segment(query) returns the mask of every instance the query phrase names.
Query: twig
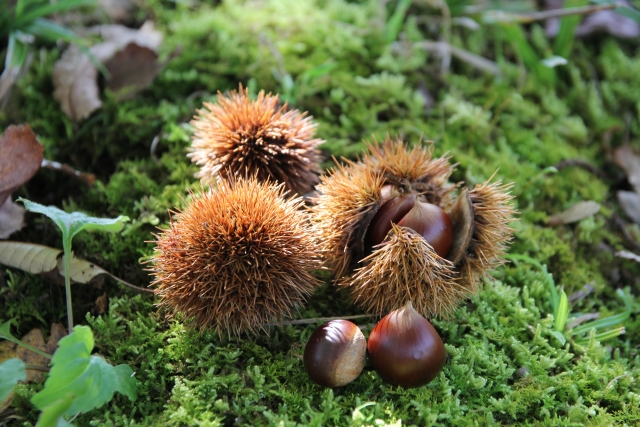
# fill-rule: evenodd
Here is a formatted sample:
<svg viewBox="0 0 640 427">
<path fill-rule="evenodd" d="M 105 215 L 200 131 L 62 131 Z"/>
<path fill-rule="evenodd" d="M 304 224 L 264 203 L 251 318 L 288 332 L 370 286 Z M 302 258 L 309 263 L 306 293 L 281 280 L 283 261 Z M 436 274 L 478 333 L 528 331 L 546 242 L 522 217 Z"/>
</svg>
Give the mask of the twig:
<svg viewBox="0 0 640 427">
<path fill-rule="evenodd" d="M 374 317 L 375 315 L 362 314 L 364 315 L 343 316 L 337 317 L 323 317 L 306 319 L 302 319 L 290 321 L 279 322 L 269 323 L 264 326 L 285 326 L 289 325 L 310 324 L 321 322 L 327 322 L 333 320 L 347 320 L 365 318 L 370 317 Z"/>
<path fill-rule="evenodd" d="M 416 43 L 416 46 L 420 47 L 430 52 L 435 52 L 442 56 L 450 55 L 482 71 L 495 75 L 500 75 L 500 69 L 497 63 L 488 59 L 452 45 L 446 42 L 422 41 L 424 42 Z"/>
<path fill-rule="evenodd" d="M 107 273 L 108 275 L 118 282 L 135 290 L 141 292 L 154 293 L 154 290 L 152 289 L 139 287 L 125 281 L 115 276 L 110 273 Z"/>
<path fill-rule="evenodd" d="M 488 23 L 501 22 L 510 23 L 508 22 L 529 23 L 550 19 L 576 15 L 586 15 L 600 11 L 610 10 L 626 6 L 622 4 L 614 3 L 613 4 L 585 6 L 569 8 L 555 9 L 544 11 L 518 14 L 512 13 L 506 13 L 502 11 L 487 11 L 483 17 L 483 22 Z"/>
<path fill-rule="evenodd" d="M 41 167 L 50 169 L 62 172 L 69 175 L 73 176 L 79 179 L 83 182 L 90 187 L 95 183 L 96 178 L 94 174 L 81 172 L 74 169 L 71 166 L 54 161 L 43 159 L 41 165 Z"/>
<path fill-rule="evenodd" d="M 33 370 L 37 371 L 46 372 L 46 373 L 50 372 L 50 368 L 45 366 L 29 364 L 25 364 L 24 367 L 28 370 Z"/>
</svg>

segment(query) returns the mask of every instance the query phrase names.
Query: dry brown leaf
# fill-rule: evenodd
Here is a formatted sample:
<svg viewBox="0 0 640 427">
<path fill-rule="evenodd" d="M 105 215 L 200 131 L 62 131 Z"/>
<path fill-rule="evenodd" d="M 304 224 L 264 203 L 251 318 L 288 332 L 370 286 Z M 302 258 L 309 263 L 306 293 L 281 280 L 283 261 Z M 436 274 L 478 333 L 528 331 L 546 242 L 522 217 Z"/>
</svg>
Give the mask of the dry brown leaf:
<svg viewBox="0 0 640 427">
<path fill-rule="evenodd" d="M 640 194 L 634 192 L 626 191 L 618 191 L 617 196 L 620 204 L 627 215 L 633 222 L 640 225 Z"/>
<path fill-rule="evenodd" d="M 127 88 L 121 99 L 128 99 L 146 87 L 155 77 L 157 73 L 164 65 L 158 63 L 157 51 L 162 41 L 162 34 L 154 29 L 153 22 L 147 21 L 138 31 L 119 25 L 105 25 L 94 27 L 89 31 L 101 35 L 104 41 L 95 45 L 89 49 L 94 56 L 105 65 L 111 74 L 111 78 L 116 82 L 117 96 L 125 83 Z M 54 97 L 60 102 L 62 110 L 73 120 L 78 121 L 88 116 L 102 105 L 99 95 L 97 80 L 98 69 L 76 46 L 70 46 L 53 68 Z M 123 74 L 138 74 L 135 78 L 123 76 Z M 112 84 L 108 79 L 107 86 Z"/>
<path fill-rule="evenodd" d="M 7 360 L 13 358 L 17 358 L 16 351 L 16 344 L 12 342 L 8 341 L 0 341 L 0 364 Z M 13 396 L 13 392 L 10 393 L 4 400 L 0 401 L 0 414 L 6 410 L 11 404 Z"/>
<path fill-rule="evenodd" d="M 56 351 L 58 347 L 58 343 L 60 339 L 67 335 L 67 330 L 62 324 L 58 323 L 53 323 L 51 326 L 49 338 L 46 345 L 47 349 L 46 351 L 50 354 L 52 354 Z"/>
<path fill-rule="evenodd" d="M 636 155 L 628 144 L 624 146 L 620 147 L 614 151 L 613 156 L 615 163 L 624 170 L 628 180 L 636 193 L 640 194 L 640 156 Z"/>
<path fill-rule="evenodd" d="M 0 243 L 0 264 L 19 269 L 34 274 L 45 274 L 58 283 L 64 283 L 64 273 L 63 250 L 36 244 L 21 242 L 6 241 Z M 125 285 L 138 290 L 152 293 L 152 290 L 135 286 L 115 276 L 98 266 L 88 261 L 76 257 L 73 253 L 70 263 L 70 277 L 72 282 L 86 284 L 97 278 L 107 275 Z"/>
<path fill-rule="evenodd" d="M 16 356 L 26 364 L 42 366 L 48 366 L 50 360 L 47 358 L 23 347 L 19 345 L 16 348 Z M 44 341 L 43 332 L 39 329 L 33 329 L 21 338 L 21 341 L 47 353 L 47 346 Z M 43 372 L 29 369 L 26 372 L 26 378 L 25 382 L 41 382 L 43 379 Z"/>
<path fill-rule="evenodd" d="M 24 125 L 10 125 L 0 136 L 0 175 L 0 204 L 4 203 L 10 194 L 30 179 L 39 170 L 43 157 L 43 146 L 37 141 L 36 136 L 32 131 L 27 123 Z"/>
<path fill-rule="evenodd" d="M 11 198 L 7 198 L 1 206 L 0 204 L 0 239 L 5 239 L 15 232 L 21 229 L 24 225 L 25 208 L 13 202 Z"/>
<path fill-rule="evenodd" d="M 122 22 L 131 19 L 131 13 L 135 6 L 132 0 L 100 0 L 99 3 L 100 7 L 107 15 L 113 22 Z"/>
<path fill-rule="evenodd" d="M 96 299 L 95 304 L 93 311 L 94 316 L 95 315 L 100 315 L 105 314 L 108 308 L 108 300 L 106 292 L 100 296 Z"/>
<path fill-rule="evenodd" d="M 78 121 L 88 116 L 94 111 L 101 107 L 102 103 L 99 97 L 99 89 L 96 82 L 98 70 L 88 57 L 75 45 L 71 45 L 64 53 L 54 66 L 53 72 L 54 98 L 59 101 L 63 112 L 74 121 Z"/>
<path fill-rule="evenodd" d="M 549 218 L 547 225 L 554 226 L 573 223 L 592 216 L 599 212 L 601 205 L 594 201 L 580 201 L 566 210 Z"/>
</svg>

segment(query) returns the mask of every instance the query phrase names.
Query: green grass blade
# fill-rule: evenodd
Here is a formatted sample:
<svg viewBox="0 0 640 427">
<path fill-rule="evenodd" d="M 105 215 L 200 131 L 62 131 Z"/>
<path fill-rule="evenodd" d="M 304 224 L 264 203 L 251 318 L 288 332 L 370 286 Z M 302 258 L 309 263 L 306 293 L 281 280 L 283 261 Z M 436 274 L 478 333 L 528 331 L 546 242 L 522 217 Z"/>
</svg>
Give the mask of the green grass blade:
<svg viewBox="0 0 640 427">
<path fill-rule="evenodd" d="M 407 12 L 413 0 L 400 0 L 397 4 L 395 9 L 392 15 L 385 25 L 384 30 L 384 38 L 386 43 L 390 43 L 396 40 L 402 28 L 403 23 Z"/>
<path fill-rule="evenodd" d="M 610 327 L 622 323 L 630 317 L 631 313 L 630 311 L 625 311 L 625 312 L 612 316 L 606 318 L 593 321 L 580 326 L 573 329 L 570 333 L 574 336 L 590 331 L 592 328 L 596 329 Z"/>
<path fill-rule="evenodd" d="M 566 293 L 562 291 L 558 308 L 556 312 L 554 313 L 555 317 L 555 322 L 554 327 L 555 331 L 561 332 L 564 330 L 566 323 L 569 311 L 568 303 L 568 299 Z"/>
<path fill-rule="evenodd" d="M 570 55 L 572 49 L 575 36 L 575 30 L 579 24 L 582 18 L 581 14 L 580 15 L 567 16 L 560 19 L 560 28 L 553 45 L 553 52 L 561 57 L 566 58 Z M 569 0 L 565 2 L 564 7 L 567 8 L 583 6 L 588 4 L 590 2 L 583 0 Z"/>
<path fill-rule="evenodd" d="M 10 23 L 11 29 L 20 29 L 28 25 L 33 21 L 39 18 L 42 18 L 53 13 L 60 13 L 75 9 L 80 7 L 93 5 L 97 4 L 97 0 L 63 0 L 53 3 L 48 3 L 34 8 L 30 8 L 19 15 L 16 15 L 15 20 Z"/>
<path fill-rule="evenodd" d="M 42 18 L 38 18 L 29 25 L 25 31 L 28 33 L 49 41 L 54 42 L 61 40 L 74 43 L 80 45 L 85 43 L 85 39 L 79 36 L 69 29 L 50 20 Z"/>
<path fill-rule="evenodd" d="M 528 41 L 521 25 L 516 23 L 502 23 L 500 26 L 505 33 L 507 40 L 510 40 L 516 51 L 520 56 L 527 69 L 534 73 L 543 84 L 550 85 L 554 85 L 556 80 L 556 74 L 554 70 L 544 65 L 541 60 Z"/>
<path fill-rule="evenodd" d="M 604 341 L 609 339 L 614 338 L 623 334 L 626 332 L 624 327 L 620 327 L 615 329 L 597 334 L 594 335 L 594 341 Z M 590 341 L 590 337 L 585 337 L 587 338 L 576 339 L 575 342 L 580 345 L 588 345 Z"/>
</svg>

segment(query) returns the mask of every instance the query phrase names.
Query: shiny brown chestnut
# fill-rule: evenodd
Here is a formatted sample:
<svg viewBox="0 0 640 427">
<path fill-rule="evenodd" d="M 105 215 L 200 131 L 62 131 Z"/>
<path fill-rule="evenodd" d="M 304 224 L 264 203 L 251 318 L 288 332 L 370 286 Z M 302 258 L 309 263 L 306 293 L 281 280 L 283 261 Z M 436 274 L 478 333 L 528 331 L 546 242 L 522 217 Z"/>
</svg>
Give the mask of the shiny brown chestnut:
<svg viewBox="0 0 640 427">
<path fill-rule="evenodd" d="M 306 372 L 313 381 L 322 386 L 331 388 L 344 386 L 358 377 L 364 367 L 366 359 L 366 340 L 360 329 L 352 322 L 345 320 L 332 320 L 318 327 L 311 335 L 305 347 L 303 359 Z"/>
<path fill-rule="evenodd" d="M 452 224 L 448 214 L 441 208 L 433 204 L 423 201 L 417 193 L 413 192 L 395 196 L 391 195 L 383 198 L 384 202 L 371 220 L 368 231 L 368 241 L 373 246 L 382 243 L 390 230 L 392 222 L 403 227 L 409 228 L 422 235 L 440 257 L 445 258 L 449 253 L 453 241 Z"/>
<path fill-rule="evenodd" d="M 393 311 L 383 318 L 374 328 L 369 336 L 368 351 L 370 359 L 375 369 L 384 380 L 391 384 L 409 388 L 425 385 L 435 378 L 442 369 L 446 361 L 447 355 L 443 342 L 431 323 L 418 313 L 409 301 L 402 309 Z"/>
</svg>

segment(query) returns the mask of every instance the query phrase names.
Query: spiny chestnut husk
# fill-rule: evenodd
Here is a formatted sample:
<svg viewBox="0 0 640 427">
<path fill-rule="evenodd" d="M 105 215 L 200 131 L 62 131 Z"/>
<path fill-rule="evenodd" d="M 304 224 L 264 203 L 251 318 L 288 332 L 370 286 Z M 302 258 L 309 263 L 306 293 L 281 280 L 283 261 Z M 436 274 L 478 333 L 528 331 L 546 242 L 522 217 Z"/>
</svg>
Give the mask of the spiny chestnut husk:
<svg viewBox="0 0 640 427">
<path fill-rule="evenodd" d="M 445 365 L 447 354 L 443 343 L 438 333 L 428 321 L 415 310 L 410 302 L 400 310 L 393 311 L 379 321 L 370 334 L 368 344 L 368 351 L 369 357 L 375 369 L 384 380 L 394 385 L 405 387 L 418 387 L 426 384 L 435 378 Z"/>
<path fill-rule="evenodd" d="M 319 195 L 312 209 L 323 255 L 328 266 L 334 270 L 336 285 L 349 290 L 355 302 L 371 313 L 383 315 L 410 301 L 418 312 L 427 317 L 450 315 L 460 300 L 475 292 L 480 279 L 492 269 L 501 264 L 513 231 L 509 226 L 516 212 L 510 204 L 509 185 L 488 182 L 477 185 L 472 191 L 447 182 L 453 170 L 448 157 L 433 158 L 431 148 L 416 147 L 410 148 L 400 139 L 394 141 L 388 137 L 383 143 L 368 146 L 370 151 L 357 162 L 347 161 L 322 178 L 318 187 Z"/>
<path fill-rule="evenodd" d="M 159 306 L 166 308 L 169 316 L 177 312 L 182 313 L 200 328 L 217 330 L 218 334 L 239 335 L 244 332 L 257 332 L 266 323 L 290 315 L 291 309 L 302 303 L 319 282 L 310 273 L 320 265 L 308 215 L 301 208 L 302 198 L 284 199 L 282 185 L 258 182 L 255 178 L 240 180 L 221 181 L 217 187 L 194 195 L 187 207 L 172 218 L 170 227 L 158 234 L 151 272 L 155 277 L 153 283 L 160 298 Z"/>
<path fill-rule="evenodd" d="M 343 319 L 329 321 L 316 329 L 310 337 L 306 345 L 303 358 L 305 369 L 311 379 L 319 385 L 330 388 L 343 386 L 356 379 L 363 370 L 366 360 L 366 340 L 360 329 L 352 322 Z"/>
<path fill-rule="evenodd" d="M 257 176 L 259 181 L 272 180 L 282 183 L 291 193 L 302 195 L 313 190 L 314 186 L 318 183 L 320 174 L 318 145 L 324 141 L 313 138 L 316 126 L 308 115 L 295 109 L 289 110 L 286 105 L 279 106 L 278 97 L 261 91 L 256 100 L 250 100 L 248 90 L 240 86 L 239 91 L 233 91 L 225 95 L 219 92 L 217 104 L 204 103 L 205 109 L 198 110 L 199 115 L 191 123 L 196 129 L 188 157 L 202 169 L 195 176 L 207 180 L 220 176 L 224 179 L 234 176 Z"/>
</svg>

